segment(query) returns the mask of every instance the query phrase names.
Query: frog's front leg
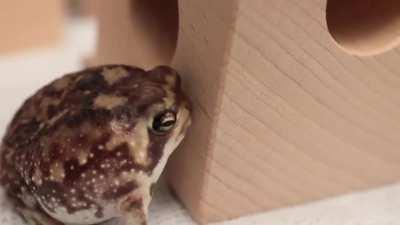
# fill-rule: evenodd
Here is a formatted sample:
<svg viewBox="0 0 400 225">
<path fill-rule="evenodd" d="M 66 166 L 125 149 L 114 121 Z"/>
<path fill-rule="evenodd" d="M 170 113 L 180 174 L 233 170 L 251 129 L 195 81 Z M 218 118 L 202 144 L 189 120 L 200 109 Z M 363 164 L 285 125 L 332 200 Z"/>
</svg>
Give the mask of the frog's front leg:
<svg viewBox="0 0 400 225">
<path fill-rule="evenodd" d="M 150 197 L 151 199 L 149 192 L 145 195 L 140 196 L 134 195 L 128 196 L 125 200 L 121 202 L 120 207 L 122 217 L 120 221 L 120 225 L 147 225 L 148 223 L 147 222 L 148 208 L 150 201 Z"/>
</svg>

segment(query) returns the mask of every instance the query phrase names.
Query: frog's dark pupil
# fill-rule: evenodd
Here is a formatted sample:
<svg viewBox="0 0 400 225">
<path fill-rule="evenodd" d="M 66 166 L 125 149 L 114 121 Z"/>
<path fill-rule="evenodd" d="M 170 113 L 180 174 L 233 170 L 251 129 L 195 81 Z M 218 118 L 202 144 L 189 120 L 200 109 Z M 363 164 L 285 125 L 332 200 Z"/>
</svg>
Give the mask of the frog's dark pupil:
<svg viewBox="0 0 400 225">
<path fill-rule="evenodd" d="M 171 120 L 172 121 L 170 121 L 165 122 L 161 125 L 165 127 L 169 127 L 173 125 L 174 125 L 174 121 Z"/>
<path fill-rule="evenodd" d="M 160 114 L 155 117 L 153 123 L 153 129 L 157 132 L 166 132 L 170 130 L 175 125 L 176 121 L 176 117 L 175 113 L 169 111 Z"/>
</svg>

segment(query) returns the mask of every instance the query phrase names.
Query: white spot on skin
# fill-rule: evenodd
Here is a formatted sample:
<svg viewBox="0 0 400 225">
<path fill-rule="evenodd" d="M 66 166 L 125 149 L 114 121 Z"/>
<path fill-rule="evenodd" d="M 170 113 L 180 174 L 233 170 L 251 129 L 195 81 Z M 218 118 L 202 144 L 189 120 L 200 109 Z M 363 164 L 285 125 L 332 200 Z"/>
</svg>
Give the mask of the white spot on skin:
<svg viewBox="0 0 400 225">
<path fill-rule="evenodd" d="M 79 151 L 78 160 L 80 165 L 84 165 L 88 162 L 88 158 L 89 154 L 87 152 L 81 151 L 80 153 Z"/>
<path fill-rule="evenodd" d="M 33 174 L 32 180 L 37 186 L 41 186 L 43 184 L 42 177 L 43 176 L 41 171 L 37 168 L 35 171 L 34 176 Z"/>
<path fill-rule="evenodd" d="M 64 179 L 66 175 L 65 172 L 63 165 L 64 164 L 58 163 L 60 162 L 56 162 L 52 164 L 50 168 L 50 179 L 58 182 L 62 182 Z"/>
</svg>

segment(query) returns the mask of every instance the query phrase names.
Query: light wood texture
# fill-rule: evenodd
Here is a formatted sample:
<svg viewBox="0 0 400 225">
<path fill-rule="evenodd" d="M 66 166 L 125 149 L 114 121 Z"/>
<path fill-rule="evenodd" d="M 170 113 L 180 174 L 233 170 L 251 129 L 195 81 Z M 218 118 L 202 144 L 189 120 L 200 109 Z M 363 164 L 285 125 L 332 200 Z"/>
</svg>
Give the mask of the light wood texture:
<svg viewBox="0 0 400 225">
<path fill-rule="evenodd" d="M 217 122 L 220 112 L 225 83 L 226 68 L 234 24 L 236 13 L 236 1 L 224 0 L 215 1 L 211 0 L 185 0 L 179 2 L 180 24 L 178 45 L 173 62 L 173 67 L 177 68 L 182 75 L 186 89 L 194 104 L 194 122 L 182 148 L 172 158 L 169 164 L 168 177 L 170 183 L 187 208 L 192 212 L 192 216 L 199 222 L 208 222 L 209 217 L 213 217 L 212 213 L 216 213 L 208 200 L 209 188 L 214 186 L 218 188 L 222 186 L 210 183 L 210 176 L 215 168 L 211 168 L 215 146 Z M 219 191 L 220 196 L 224 195 Z"/>
<path fill-rule="evenodd" d="M 400 180 L 400 72 L 400 51 L 393 48 L 398 38 L 398 17 L 395 13 L 382 26 L 376 25 L 374 31 L 356 30 L 356 36 L 352 32 L 345 34 L 357 41 L 344 42 L 337 36 L 342 31 L 341 24 L 335 26 L 335 19 L 342 10 L 355 10 L 346 1 L 330 10 L 329 29 L 326 13 L 327 0 L 254 0 L 250 1 L 240 0 L 181 0 L 179 4 L 179 36 L 173 64 L 183 76 L 185 85 L 194 103 L 194 124 L 182 148 L 174 156 L 169 166 L 168 177 L 175 191 L 197 220 L 202 224 L 233 218 L 244 215 L 303 203 L 340 194 L 386 185 Z M 109 33 L 108 39 L 100 39 L 100 62 L 115 61 L 146 65 L 170 60 L 155 60 L 145 64 L 137 60 L 134 52 L 135 48 L 113 49 L 111 44 L 125 39 L 124 35 L 132 31 L 122 31 Z M 115 15 L 106 18 L 100 25 L 108 32 L 120 28 L 122 21 L 131 19 L 126 16 L 115 23 Z M 373 11 L 378 7 L 368 0 L 369 7 L 360 8 Z M 365 18 L 358 23 L 353 21 L 355 27 L 364 27 Z M 386 41 L 371 41 L 370 36 Z M 139 25 L 130 29 L 142 29 Z M 145 55 L 155 52 L 139 52 Z M 370 56 L 354 56 L 348 53 Z M 382 1 L 390 5 L 394 2 L 389 1 Z M 381 55 L 372 55 L 385 50 Z"/>
<path fill-rule="evenodd" d="M 108 1 L 102 0 L 93 2 L 92 10 L 99 21 L 99 40 L 98 53 L 92 61 L 98 63 L 117 63 L 134 64 L 142 67 L 147 68 L 160 64 L 169 64 L 175 51 L 177 38 L 178 26 L 178 10 L 176 1 L 150 0 L 143 1 L 133 0 L 128 0 Z"/>
<path fill-rule="evenodd" d="M 48 47 L 53 45 L 61 39 L 63 33 L 64 21 L 64 15 L 63 0 L 43 0 L 39 1 L 21 0 L 0 0 L 0 32 L 1 36 L 0 49 L 0 54 L 40 47 Z"/>
</svg>

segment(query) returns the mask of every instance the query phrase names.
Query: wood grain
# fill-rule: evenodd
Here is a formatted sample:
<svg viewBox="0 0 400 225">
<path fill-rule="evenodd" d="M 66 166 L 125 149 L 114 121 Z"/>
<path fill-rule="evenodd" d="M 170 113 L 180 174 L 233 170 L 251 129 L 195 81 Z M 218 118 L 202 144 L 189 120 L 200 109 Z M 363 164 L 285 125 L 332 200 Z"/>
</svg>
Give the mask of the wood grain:
<svg viewBox="0 0 400 225">
<path fill-rule="evenodd" d="M 212 213 L 208 204 L 203 204 L 203 200 L 207 198 L 206 194 L 209 187 L 210 177 L 212 173 L 210 166 L 213 158 L 213 151 L 216 140 L 215 136 L 218 116 L 220 112 L 224 85 L 224 76 L 227 63 L 226 59 L 228 54 L 235 20 L 236 5 L 230 0 L 215 1 L 211 0 L 199 1 L 193 0 L 179 1 L 180 23 L 178 45 L 173 62 L 173 66 L 178 69 L 183 76 L 186 87 L 193 101 L 194 111 L 194 124 L 182 147 L 172 159 L 169 165 L 168 177 L 171 184 L 185 205 L 189 208 L 196 220 L 206 222 L 206 218 Z"/>
<path fill-rule="evenodd" d="M 215 221 L 306 202 L 351 191 L 374 187 L 398 181 L 400 177 L 397 172 L 400 166 L 399 135 L 400 127 L 398 98 L 400 93 L 398 73 L 390 70 L 380 58 L 387 57 L 392 61 L 400 61 L 400 56 L 396 50 L 384 55 L 364 58 L 351 56 L 339 49 L 327 30 L 325 16 L 325 1 L 302 1 L 272 0 L 267 2 L 260 1 L 241 1 L 232 44 L 232 51 L 226 75 L 225 88 L 213 154 L 209 178 L 213 180 L 204 194 L 204 201 L 213 207 L 206 221 Z"/>
<path fill-rule="evenodd" d="M 400 50 L 393 47 L 399 35 L 397 31 L 399 16 L 393 14 L 385 29 L 378 26 L 376 32 L 372 30 L 366 36 L 390 38 L 383 42 L 364 41 L 359 35 L 354 44 L 340 41 L 332 28 L 328 29 L 326 10 L 327 0 L 251 0 L 229 0 L 211 1 L 181 0 L 179 4 L 179 31 L 177 47 L 172 63 L 183 75 L 185 86 L 194 102 L 194 124 L 183 146 L 174 156 L 169 165 L 168 178 L 176 193 L 198 221 L 203 224 L 299 204 L 319 199 L 394 183 L 400 180 L 400 152 L 398 147 L 400 143 Z M 114 51 L 109 43 L 123 38 L 124 31 L 100 40 L 100 58 L 104 61 L 117 59 L 135 64 L 134 53 Z M 106 32 L 112 31 L 111 25 L 119 27 L 121 23 L 112 22 L 112 16 L 106 16 L 102 26 Z M 343 10 L 350 10 L 346 5 L 347 1 L 343 1 Z M 387 0 L 387 4 L 393 4 L 392 0 Z M 121 16 L 120 21 L 129 19 Z M 158 61 L 146 61 L 150 64 Z"/>
<path fill-rule="evenodd" d="M 97 63 L 103 64 L 108 63 L 131 64 L 145 68 L 150 68 L 155 65 L 166 64 L 170 64 L 176 48 L 178 25 L 178 11 L 177 0 L 149 0 L 145 1 L 133 0 L 127 0 L 109 1 L 102 0 L 93 2 L 93 7 L 85 6 L 92 9 L 92 13 L 97 17 L 99 24 L 99 34 L 98 51 L 94 58 L 90 60 L 90 64 Z M 90 2 L 85 4 L 91 4 Z"/>
</svg>

